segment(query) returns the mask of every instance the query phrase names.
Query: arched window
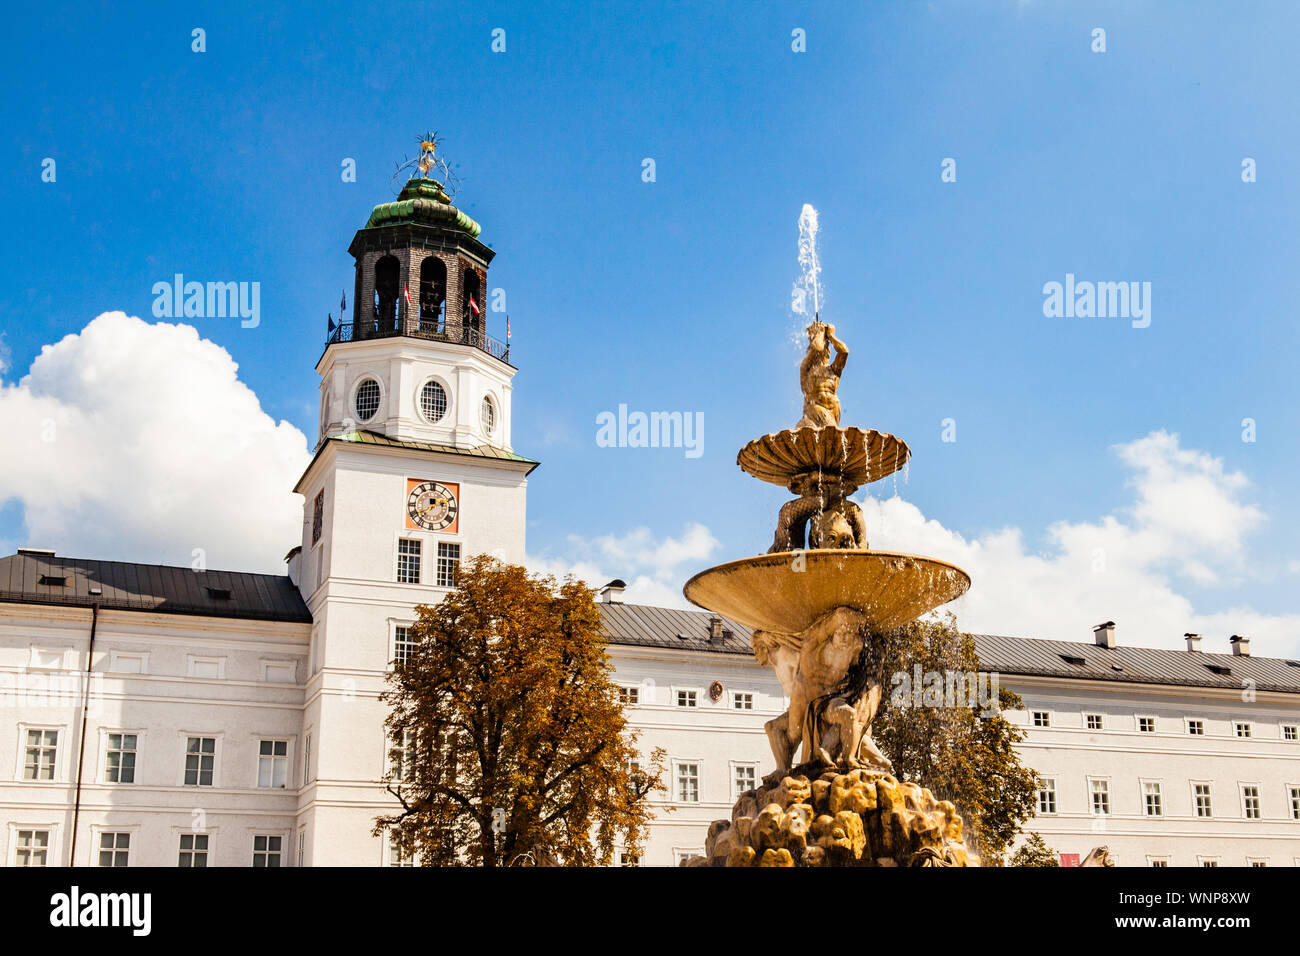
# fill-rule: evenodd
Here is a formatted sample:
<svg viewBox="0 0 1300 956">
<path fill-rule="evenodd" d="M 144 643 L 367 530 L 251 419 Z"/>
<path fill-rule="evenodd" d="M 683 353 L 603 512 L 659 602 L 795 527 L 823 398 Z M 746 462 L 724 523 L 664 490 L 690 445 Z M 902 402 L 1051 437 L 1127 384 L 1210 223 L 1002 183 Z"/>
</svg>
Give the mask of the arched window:
<svg viewBox="0 0 1300 956">
<path fill-rule="evenodd" d="M 447 280 L 447 268 L 441 258 L 435 255 L 430 255 L 423 260 L 420 267 L 419 290 L 419 328 L 420 332 L 439 333 L 444 332 L 444 314 Z"/>
<path fill-rule="evenodd" d="M 375 331 L 379 333 L 397 331 L 400 275 L 400 264 L 395 256 L 387 255 L 378 260 L 375 266 L 375 302 L 374 309 Z"/>
<path fill-rule="evenodd" d="M 482 313 L 483 307 L 480 276 L 472 267 L 464 267 L 462 315 L 463 343 L 477 346 L 482 344 L 483 317 Z"/>
</svg>

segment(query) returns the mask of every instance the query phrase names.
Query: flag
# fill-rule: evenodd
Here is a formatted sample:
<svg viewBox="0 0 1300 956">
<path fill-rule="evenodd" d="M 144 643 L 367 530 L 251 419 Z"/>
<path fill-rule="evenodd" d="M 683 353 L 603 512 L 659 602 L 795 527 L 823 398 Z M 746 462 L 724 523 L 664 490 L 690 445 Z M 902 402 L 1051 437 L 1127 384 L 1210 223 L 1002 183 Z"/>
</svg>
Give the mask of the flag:
<svg viewBox="0 0 1300 956">
<path fill-rule="evenodd" d="M 470 296 L 468 300 L 470 307 L 475 315 L 481 315 L 480 309 L 472 296 Z"/>
<path fill-rule="evenodd" d="M 328 333 L 331 338 L 334 333 L 336 328 L 336 324 L 333 319 L 332 314 L 328 314 Z"/>
<path fill-rule="evenodd" d="M 508 341 L 511 337 L 511 327 L 508 315 L 506 319 L 507 336 Z"/>
<path fill-rule="evenodd" d="M 404 294 L 406 303 L 409 307 L 411 303 L 411 298 L 409 292 L 409 285 L 404 287 Z"/>
<path fill-rule="evenodd" d="M 340 308 L 341 316 L 341 320 L 343 315 L 346 311 L 346 296 L 345 289 L 342 295 Z"/>
</svg>

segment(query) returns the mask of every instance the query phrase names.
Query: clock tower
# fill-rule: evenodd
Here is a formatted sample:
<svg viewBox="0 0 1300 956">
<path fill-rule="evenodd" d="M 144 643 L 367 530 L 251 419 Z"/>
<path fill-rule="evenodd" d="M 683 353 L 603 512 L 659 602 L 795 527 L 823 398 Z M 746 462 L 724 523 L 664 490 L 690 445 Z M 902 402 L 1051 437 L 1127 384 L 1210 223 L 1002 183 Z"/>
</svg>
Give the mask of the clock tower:
<svg viewBox="0 0 1300 956">
<path fill-rule="evenodd" d="M 387 840 L 370 835 L 375 817 L 394 808 L 381 780 L 389 771 L 389 747 L 383 725 L 388 708 L 378 699 L 394 661 L 404 659 L 417 605 L 437 603 L 452 586 L 460 560 L 484 552 L 516 564 L 524 561 L 526 484 L 537 463 L 514 452 L 512 444 L 512 366 L 509 345 L 489 335 L 487 271 L 495 253 L 480 240 L 481 226 L 454 206 L 441 183 L 420 174 L 408 181 L 395 200 L 375 206 L 348 248 L 355 261 L 352 315 L 332 323 L 317 369 L 320 379 L 320 423 L 314 458 L 294 489 L 305 497 L 302 548 L 290 556 L 290 570 L 312 613 L 313 629 L 303 730 L 304 770 L 296 833 L 306 864 L 389 863 Z"/>
</svg>

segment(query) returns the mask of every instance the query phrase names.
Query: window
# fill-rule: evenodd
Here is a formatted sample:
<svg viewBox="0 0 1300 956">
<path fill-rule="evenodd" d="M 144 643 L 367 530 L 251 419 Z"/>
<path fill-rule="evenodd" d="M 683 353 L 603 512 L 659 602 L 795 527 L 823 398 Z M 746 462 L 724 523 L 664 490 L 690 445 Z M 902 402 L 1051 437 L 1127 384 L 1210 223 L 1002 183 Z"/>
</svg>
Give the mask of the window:
<svg viewBox="0 0 1300 956">
<path fill-rule="evenodd" d="M 678 707 L 689 707 L 693 708 L 697 706 L 697 692 L 693 690 L 678 690 L 676 701 Z"/>
<path fill-rule="evenodd" d="M 622 867 L 634 867 L 639 866 L 639 857 L 634 851 L 622 850 L 619 852 L 618 865 Z"/>
<path fill-rule="evenodd" d="M 107 737 L 106 764 L 106 783 L 134 783 L 134 776 L 137 751 L 137 734 L 109 733 Z"/>
<path fill-rule="evenodd" d="M 26 734 L 26 745 L 24 771 L 24 780 L 53 780 L 55 776 L 58 737 L 59 731 L 55 729 L 27 729 Z"/>
<path fill-rule="evenodd" d="M 388 850 L 388 865 L 392 867 L 411 868 L 414 866 L 413 854 L 404 853 L 395 845 L 390 842 Z"/>
<path fill-rule="evenodd" d="M 305 827 L 299 829 L 298 834 L 297 855 L 296 864 L 299 868 L 305 866 L 305 855 L 306 833 Z"/>
<path fill-rule="evenodd" d="M 287 740 L 260 740 L 259 745 L 258 776 L 258 788 L 286 788 L 288 771 Z"/>
<path fill-rule="evenodd" d="M 1162 816 L 1162 795 L 1160 782 L 1147 782 L 1143 784 L 1144 806 L 1146 816 Z"/>
<path fill-rule="evenodd" d="M 1199 858 L 1201 867 L 1206 868 L 1218 868 L 1219 863 L 1217 858 Z"/>
<path fill-rule="evenodd" d="M 419 584 L 421 573 L 421 541 L 417 539 L 400 539 L 398 543 L 397 582 L 402 583 Z"/>
<path fill-rule="evenodd" d="M 756 767 L 752 765 L 735 765 L 733 781 L 734 786 L 733 799 L 751 790 L 756 789 L 757 780 Z"/>
<path fill-rule="evenodd" d="M 676 768 L 677 798 L 679 802 L 698 802 L 700 798 L 699 791 L 699 763 L 677 763 Z"/>
<path fill-rule="evenodd" d="M 736 692 L 733 696 L 733 705 L 734 709 L 747 710 L 754 710 L 754 704 L 753 694 L 748 692 Z"/>
<path fill-rule="evenodd" d="M 15 854 L 14 865 L 20 867 L 44 867 L 48 865 L 48 855 L 50 843 L 50 834 L 49 830 L 25 829 L 16 830 Z"/>
<path fill-rule="evenodd" d="M 1212 818 L 1211 788 L 1209 783 L 1197 783 L 1192 786 L 1197 818 Z"/>
<path fill-rule="evenodd" d="M 1253 868 L 1267 868 L 1267 860 L 1255 858 L 1256 859 L 1249 859 L 1249 866 Z"/>
<path fill-rule="evenodd" d="M 1057 791 L 1055 778 L 1042 778 L 1041 784 L 1037 791 L 1038 807 L 1039 814 L 1055 814 L 1057 810 Z"/>
<path fill-rule="evenodd" d="M 415 732 L 404 728 L 399 735 L 392 738 L 390 752 L 390 772 L 394 782 L 403 780 L 404 765 L 406 760 L 406 755 L 411 749 Z"/>
<path fill-rule="evenodd" d="M 184 780 L 184 784 L 190 786 L 213 786 L 215 760 L 215 738 L 207 737 L 188 737 L 187 741 Z"/>
<path fill-rule="evenodd" d="M 130 833 L 124 832 L 106 832 L 100 834 L 98 865 L 102 867 L 128 867 L 130 840 Z"/>
<path fill-rule="evenodd" d="M 1291 818 L 1294 820 L 1300 820 L 1300 786 L 1288 786 L 1288 795 Z"/>
<path fill-rule="evenodd" d="M 1091 796 L 1092 814 L 1097 815 L 1108 815 L 1110 811 L 1108 780 L 1091 780 Z"/>
<path fill-rule="evenodd" d="M 481 421 L 484 434 L 490 436 L 493 434 L 496 418 L 496 412 L 494 404 L 490 396 L 484 396 L 481 411 Z"/>
<path fill-rule="evenodd" d="M 1235 735 L 1240 738 L 1247 738 L 1252 737 L 1252 727 L 1250 723 L 1246 722 L 1235 722 L 1234 727 Z"/>
<path fill-rule="evenodd" d="M 1204 735 L 1204 724 L 1203 720 L 1197 719 L 1189 719 L 1187 722 L 1187 731 L 1189 735 Z"/>
<path fill-rule="evenodd" d="M 441 420 L 447 411 L 447 396 L 441 384 L 435 381 L 429 381 L 422 387 L 420 395 L 420 406 L 422 414 L 430 424 L 434 424 Z"/>
<path fill-rule="evenodd" d="M 148 653 L 134 653 L 111 650 L 110 655 L 109 670 L 114 673 L 143 674 L 147 672 Z"/>
<path fill-rule="evenodd" d="M 374 417 L 378 410 L 381 396 L 380 387 L 374 379 L 365 379 L 357 389 L 354 402 L 354 406 L 358 419 L 364 422 Z"/>
<path fill-rule="evenodd" d="M 217 657 L 197 657 L 192 655 L 187 658 L 188 664 L 188 676 L 193 678 L 217 680 L 224 679 L 225 667 L 225 658 Z"/>
<path fill-rule="evenodd" d="M 1261 816 L 1259 790 L 1258 786 L 1250 785 L 1242 786 L 1243 814 L 1246 819 L 1259 819 Z"/>
<path fill-rule="evenodd" d="M 393 659 L 395 664 L 405 664 L 410 658 L 415 646 L 415 642 L 411 635 L 411 627 L 399 625 L 394 628 L 394 652 Z"/>
<path fill-rule="evenodd" d="M 1091 730 L 1102 730 L 1102 715 L 1098 714 L 1085 714 L 1086 729 Z"/>
<path fill-rule="evenodd" d="M 1296 725 L 1282 725 L 1282 736 L 1284 740 L 1295 741 L 1300 738 L 1300 728 Z"/>
<path fill-rule="evenodd" d="M 209 836 L 205 834 L 180 834 L 178 867 L 207 867 Z"/>
<path fill-rule="evenodd" d="M 1169 864 L 1167 858 L 1150 858 L 1150 866 L 1154 868 L 1167 868 Z"/>
<path fill-rule="evenodd" d="M 312 531 L 312 544 L 314 545 L 320 540 L 323 530 L 323 522 L 324 492 L 323 488 L 315 498 L 314 505 Z"/>
<path fill-rule="evenodd" d="M 255 835 L 253 850 L 253 867 L 280 867 L 281 863 L 282 837 L 277 835 Z"/>
<path fill-rule="evenodd" d="M 1048 712 L 1044 711 L 1034 711 L 1032 714 L 1032 724 L 1036 727 L 1050 727 L 1050 716 Z"/>
<path fill-rule="evenodd" d="M 1139 716 L 1137 719 L 1137 728 L 1139 732 L 1146 733 L 1153 733 L 1157 730 L 1154 716 Z"/>
<path fill-rule="evenodd" d="M 440 587 L 450 588 L 455 586 L 456 575 L 459 565 L 461 548 L 459 543 L 438 542 L 436 584 Z"/>
<path fill-rule="evenodd" d="M 619 695 L 620 703 L 625 706 L 636 706 L 639 702 L 639 687 L 624 686 L 619 688 Z"/>
</svg>

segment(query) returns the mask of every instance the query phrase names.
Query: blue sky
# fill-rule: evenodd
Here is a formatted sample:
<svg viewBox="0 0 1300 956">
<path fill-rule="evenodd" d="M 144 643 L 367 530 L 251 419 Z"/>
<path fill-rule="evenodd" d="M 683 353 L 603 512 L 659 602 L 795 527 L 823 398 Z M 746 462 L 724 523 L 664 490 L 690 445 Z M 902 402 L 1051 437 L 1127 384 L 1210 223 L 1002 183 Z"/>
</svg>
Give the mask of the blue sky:
<svg viewBox="0 0 1300 956">
<path fill-rule="evenodd" d="M 751 437 L 793 425 L 800 412 L 790 298 L 799 207 L 809 201 L 820 211 L 825 313 L 853 351 L 841 390 L 845 422 L 895 432 L 915 454 L 901 497 L 967 541 L 1016 526 L 1028 555 L 1053 553 L 1052 525 L 1132 518 L 1135 470 L 1114 449 L 1162 430 L 1250 482 L 1233 492 L 1263 515 L 1223 574 L 1168 573 L 1166 581 L 1206 613 L 1239 605 L 1278 616 L 1294 609 L 1297 440 L 1298 136 L 1295 4 L 988 2 L 831 4 L 368 4 L 363 15 L 337 4 L 83 5 L 73 9 L 28 8 L 10 15 L 1 134 L 6 163 L 0 313 L 12 385 L 42 349 L 110 309 L 150 318 L 152 284 L 173 275 L 261 282 L 262 324 L 254 330 L 225 319 L 195 319 L 199 335 L 226 349 L 267 413 L 314 437 L 324 317 L 352 285 L 348 242 L 373 205 L 396 194 L 391 172 L 426 128 L 438 129 L 464 183 L 457 199 L 498 253 L 488 281 L 506 290 L 514 333 L 514 447 L 544 463 L 529 482 L 529 552 L 562 557 L 584 542 L 646 526 L 657 540 L 700 522 L 717 541 L 713 560 L 764 551 L 783 492 L 742 475 L 734 452 Z M 1152 323 L 1044 317 L 1042 285 L 1066 277 L 1152 283 Z M 705 451 L 597 448 L 595 416 L 618 407 L 704 412 Z M 0 541 L 25 542 L 24 503 L 12 497 L 0 510 Z M 190 52 L 191 28 L 206 29 L 207 52 Z M 41 182 L 42 158 L 57 159 L 57 183 Z M 343 158 L 357 160 L 357 183 L 340 181 Z M 941 442 L 942 419 L 956 419 L 957 442 Z M 944 158 L 956 159 L 957 182 L 940 182 Z M 1256 160 L 1258 182 L 1242 183 L 1244 157 Z M 491 52 L 492 29 L 506 30 L 506 53 Z M 807 53 L 791 51 L 793 29 L 806 30 Z M 1257 421 L 1257 441 L 1241 441 L 1245 417 Z M 641 181 L 645 157 L 656 160 L 656 182 Z M 1106 52 L 1090 50 L 1096 27 L 1106 30 Z"/>
</svg>

